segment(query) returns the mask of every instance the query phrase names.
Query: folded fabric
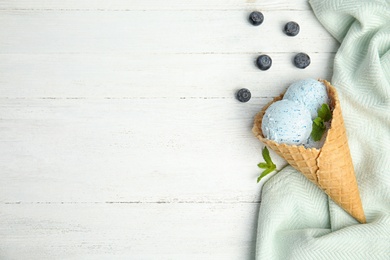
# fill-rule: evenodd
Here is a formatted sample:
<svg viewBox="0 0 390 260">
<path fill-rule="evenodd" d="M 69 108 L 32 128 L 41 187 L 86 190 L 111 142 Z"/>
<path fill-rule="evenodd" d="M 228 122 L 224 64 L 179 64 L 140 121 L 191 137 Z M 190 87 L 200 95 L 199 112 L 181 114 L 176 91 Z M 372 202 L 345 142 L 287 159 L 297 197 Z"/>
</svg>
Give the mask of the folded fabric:
<svg viewBox="0 0 390 260">
<path fill-rule="evenodd" d="M 350 148 L 363 206 L 368 224 L 360 224 L 331 200 L 324 193 L 301 174 L 289 166 L 279 172 L 264 184 L 259 214 L 256 255 L 258 259 L 390 259 L 390 0 L 311 0 L 310 3 L 316 16 L 323 25 L 341 44 L 335 56 L 333 76 L 330 83 L 337 88 L 339 96 L 347 132 Z"/>
</svg>

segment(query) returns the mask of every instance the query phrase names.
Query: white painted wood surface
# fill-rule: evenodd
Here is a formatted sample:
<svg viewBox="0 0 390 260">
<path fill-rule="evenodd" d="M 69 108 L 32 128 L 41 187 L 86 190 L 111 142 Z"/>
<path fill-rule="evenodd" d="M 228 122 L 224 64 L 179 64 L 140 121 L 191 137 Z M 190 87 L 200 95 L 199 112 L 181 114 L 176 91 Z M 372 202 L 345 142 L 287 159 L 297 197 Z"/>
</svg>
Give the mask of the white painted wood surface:
<svg viewBox="0 0 390 260">
<path fill-rule="evenodd" d="M 260 185 L 255 183 L 259 173 L 256 164 L 261 161 L 261 145 L 251 134 L 252 118 L 263 105 L 294 81 L 306 77 L 331 79 L 333 58 L 338 46 L 336 42 L 317 21 L 306 1 L 274 0 L 270 1 L 212 0 L 188 1 L 171 0 L 59 1 L 22 1 L 2 0 L 0 6 L 0 259 L 254 259 L 257 215 L 260 201 Z M 312 63 L 305 71 L 295 68 L 291 61 L 294 54 L 301 51 L 306 52 L 312 57 Z M 259 53 L 267 53 L 274 59 L 270 71 L 260 71 L 253 64 Z M 292 19 L 301 24 L 301 33 L 295 38 L 285 36 L 282 31 L 283 24 Z M 255 28 L 246 21 L 251 10 L 261 10 L 265 16 L 264 24 Z M 234 99 L 234 93 L 241 87 L 250 88 L 254 97 L 244 105 Z M 272 153 L 280 169 L 285 163 Z"/>
</svg>

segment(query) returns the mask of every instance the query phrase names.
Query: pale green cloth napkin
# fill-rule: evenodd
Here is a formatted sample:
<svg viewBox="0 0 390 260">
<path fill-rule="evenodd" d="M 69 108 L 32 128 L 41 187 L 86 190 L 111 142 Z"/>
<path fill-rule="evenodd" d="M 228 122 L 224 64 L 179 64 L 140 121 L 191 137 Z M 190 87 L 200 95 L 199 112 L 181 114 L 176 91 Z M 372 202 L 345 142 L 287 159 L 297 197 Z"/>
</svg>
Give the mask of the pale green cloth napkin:
<svg viewBox="0 0 390 260">
<path fill-rule="evenodd" d="M 347 131 L 348 138 L 363 205 L 368 224 L 360 224 L 335 204 L 319 189 L 301 174 L 289 166 L 278 173 L 264 184 L 259 214 L 256 255 L 257 259 L 265 260 L 274 259 L 360 259 L 390 259 L 390 0 L 311 0 L 310 3 L 316 16 L 323 25 L 341 44 L 334 61 L 334 72 L 331 81 L 338 91 Z"/>
</svg>

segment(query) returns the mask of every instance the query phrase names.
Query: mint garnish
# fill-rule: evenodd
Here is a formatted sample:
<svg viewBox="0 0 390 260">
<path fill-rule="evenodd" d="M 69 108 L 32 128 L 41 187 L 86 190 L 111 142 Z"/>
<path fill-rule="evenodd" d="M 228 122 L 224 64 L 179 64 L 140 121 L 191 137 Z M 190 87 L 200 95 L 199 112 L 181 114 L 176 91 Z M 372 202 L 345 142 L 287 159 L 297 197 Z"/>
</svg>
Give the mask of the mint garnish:
<svg viewBox="0 0 390 260">
<path fill-rule="evenodd" d="M 267 175 L 275 170 L 276 170 L 276 166 L 272 161 L 268 150 L 267 147 L 264 147 L 262 151 L 262 155 L 264 160 L 265 160 L 265 164 L 264 162 L 258 164 L 257 166 L 262 169 L 264 169 L 264 170 L 258 178 L 257 181 L 257 183 L 259 183 L 261 179 Z"/>
<path fill-rule="evenodd" d="M 311 136 L 314 141 L 319 141 L 324 133 L 326 129 L 325 122 L 331 120 L 332 116 L 329 106 L 325 103 L 318 109 L 318 116 L 313 120 Z"/>
</svg>

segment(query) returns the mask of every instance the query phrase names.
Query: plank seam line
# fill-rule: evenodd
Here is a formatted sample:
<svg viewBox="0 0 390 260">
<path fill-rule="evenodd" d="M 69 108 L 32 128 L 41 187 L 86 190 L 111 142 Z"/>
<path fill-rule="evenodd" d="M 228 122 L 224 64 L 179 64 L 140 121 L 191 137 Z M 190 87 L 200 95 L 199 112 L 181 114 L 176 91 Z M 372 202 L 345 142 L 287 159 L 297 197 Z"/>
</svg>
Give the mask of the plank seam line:
<svg viewBox="0 0 390 260">
<path fill-rule="evenodd" d="M 143 99 L 235 99 L 234 95 L 232 96 L 206 97 L 99 97 L 46 97 L 0 97 L 0 100 L 103 100 L 122 100 Z M 257 97 L 253 97 L 253 96 L 250 98 L 255 99 L 272 98 L 271 96 L 269 97 L 265 96 Z"/>
<path fill-rule="evenodd" d="M 49 11 L 68 12 L 139 12 L 150 11 L 154 12 L 159 11 L 172 11 L 177 12 L 184 11 L 197 12 L 208 11 L 212 12 L 219 11 L 223 12 L 234 11 L 244 11 L 248 12 L 248 9 L 242 8 L 220 9 L 216 8 L 204 9 L 150 9 L 99 9 L 101 8 L 94 9 L 72 8 L 0 8 L 0 11 L 44 11 L 51 12 Z M 262 9 L 262 11 L 267 12 L 293 11 L 296 12 L 311 12 L 311 9 L 301 9 L 283 8 L 278 9 Z M 253 8 L 262 8 L 259 6 L 247 6 Z"/>
<path fill-rule="evenodd" d="M 230 201 L 232 202 L 226 201 L 113 201 L 91 202 L 47 202 L 49 201 L 43 202 L 25 202 L 17 201 L 15 202 L 4 202 L 0 203 L 0 204 L 7 205 L 34 205 L 43 204 L 58 205 L 62 205 L 67 204 L 65 205 L 84 204 L 258 204 L 262 201 Z"/>
<path fill-rule="evenodd" d="M 164 56 L 169 55 L 256 55 L 264 53 L 264 51 L 253 51 L 243 52 L 241 51 L 223 52 L 208 51 L 202 52 L 203 51 L 195 52 L 150 52 L 146 51 L 132 52 L 108 52 L 104 53 L 100 52 L 91 52 L 85 51 L 87 52 L 59 52 L 25 53 L 21 52 L 15 53 L 10 52 L 4 53 L 0 53 L 0 55 L 6 55 L 10 56 L 15 55 L 41 56 L 62 55 L 101 55 L 99 56 L 106 55 L 146 55 L 144 54 L 151 55 L 160 55 Z M 336 54 L 336 51 L 312 51 L 306 53 L 310 54 Z M 266 54 L 287 54 L 298 53 L 291 51 L 271 51 Z M 325 37 L 322 39 L 330 39 L 333 37 Z M 302 38 L 303 41 L 310 38 Z"/>
</svg>

